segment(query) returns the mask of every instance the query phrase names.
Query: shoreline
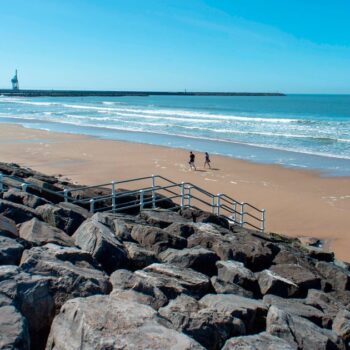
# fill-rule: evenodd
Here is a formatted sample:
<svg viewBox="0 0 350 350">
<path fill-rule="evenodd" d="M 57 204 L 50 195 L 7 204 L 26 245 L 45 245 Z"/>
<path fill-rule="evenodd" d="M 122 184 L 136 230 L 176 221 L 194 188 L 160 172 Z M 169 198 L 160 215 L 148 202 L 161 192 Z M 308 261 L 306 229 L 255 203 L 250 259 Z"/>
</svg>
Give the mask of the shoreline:
<svg viewBox="0 0 350 350">
<path fill-rule="evenodd" d="M 32 129 L 12 124 L 1 124 L 0 131 L 1 157 L 0 161 L 17 163 L 50 174 L 60 174 L 82 184 L 90 185 L 117 180 L 154 174 L 162 175 L 176 181 L 186 181 L 194 183 L 213 193 L 226 193 L 241 201 L 249 202 L 256 206 L 267 210 L 267 230 L 295 237 L 315 237 L 325 242 L 325 246 L 330 245 L 330 249 L 334 251 L 339 259 L 350 261 L 348 229 L 350 222 L 348 215 L 350 211 L 350 177 L 345 176 L 333 177 L 321 176 L 317 170 L 288 168 L 273 164 L 269 165 L 211 154 L 212 164 L 217 170 L 203 170 L 203 154 L 197 153 L 197 165 L 200 171 L 194 172 L 189 171 L 187 165 L 188 151 L 167 146 L 157 146 L 126 141 L 115 141 L 89 136 Z"/>
</svg>

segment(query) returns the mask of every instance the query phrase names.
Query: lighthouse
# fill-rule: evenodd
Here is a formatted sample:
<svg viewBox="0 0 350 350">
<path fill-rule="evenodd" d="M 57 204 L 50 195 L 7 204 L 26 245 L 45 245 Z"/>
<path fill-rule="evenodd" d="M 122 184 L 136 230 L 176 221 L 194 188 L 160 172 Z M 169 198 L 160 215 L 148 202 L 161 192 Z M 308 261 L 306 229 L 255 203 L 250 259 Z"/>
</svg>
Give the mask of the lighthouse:
<svg viewBox="0 0 350 350">
<path fill-rule="evenodd" d="M 19 84 L 18 79 L 17 70 L 16 68 L 15 75 L 11 80 L 12 85 L 12 89 L 14 90 L 19 90 Z"/>
</svg>

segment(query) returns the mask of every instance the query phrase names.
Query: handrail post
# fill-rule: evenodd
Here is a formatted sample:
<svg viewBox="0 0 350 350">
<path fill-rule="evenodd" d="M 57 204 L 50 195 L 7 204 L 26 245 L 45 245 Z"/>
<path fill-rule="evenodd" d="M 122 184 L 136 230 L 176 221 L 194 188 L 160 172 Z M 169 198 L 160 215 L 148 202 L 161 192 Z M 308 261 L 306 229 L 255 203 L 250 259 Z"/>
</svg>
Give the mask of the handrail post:
<svg viewBox="0 0 350 350">
<path fill-rule="evenodd" d="M 156 207 L 155 202 L 155 175 L 152 174 L 152 208 L 154 209 Z"/>
<path fill-rule="evenodd" d="M 140 190 L 139 192 L 140 196 L 140 212 L 144 207 L 144 190 Z"/>
<path fill-rule="evenodd" d="M 181 209 L 185 208 L 184 207 L 184 195 L 185 197 L 184 190 L 184 182 L 182 182 L 181 185 Z"/>
<path fill-rule="evenodd" d="M 93 213 L 94 213 L 95 209 L 95 202 L 94 198 L 91 198 L 90 201 L 90 212 Z"/>
<path fill-rule="evenodd" d="M 234 222 L 236 223 L 236 214 L 237 206 L 237 202 L 234 202 L 233 205 L 233 213 L 232 217 Z"/>
<path fill-rule="evenodd" d="M 0 192 L 3 192 L 4 188 L 3 181 L 3 173 L 0 173 Z"/>
<path fill-rule="evenodd" d="M 190 209 L 191 205 L 191 191 L 192 187 L 190 184 L 188 187 L 188 206 Z"/>
<path fill-rule="evenodd" d="M 112 188 L 112 212 L 115 213 L 116 205 L 116 200 L 115 185 L 115 181 L 113 181 L 111 182 Z"/>
<path fill-rule="evenodd" d="M 23 192 L 27 192 L 28 184 L 26 183 L 22 183 L 21 186 Z"/>
<path fill-rule="evenodd" d="M 244 207 L 245 203 L 243 202 L 241 202 L 240 205 L 241 205 L 240 216 L 240 224 L 243 228 L 244 222 Z"/>
<path fill-rule="evenodd" d="M 68 190 L 66 187 L 64 190 L 64 202 L 68 202 Z"/>
<path fill-rule="evenodd" d="M 265 228 L 265 214 L 266 216 L 265 211 L 266 213 L 265 209 L 262 209 L 261 214 L 262 214 L 261 217 L 261 230 L 264 234 Z"/>
<path fill-rule="evenodd" d="M 221 194 L 219 194 L 221 193 L 217 194 L 217 216 L 221 215 L 220 214 L 221 202 Z"/>
<path fill-rule="evenodd" d="M 216 205 L 215 202 L 215 197 L 213 194 L 212 201 L 212 206 L 211 204 L 212 208 L 212 213 L 215 214 Z"/>
</svg>

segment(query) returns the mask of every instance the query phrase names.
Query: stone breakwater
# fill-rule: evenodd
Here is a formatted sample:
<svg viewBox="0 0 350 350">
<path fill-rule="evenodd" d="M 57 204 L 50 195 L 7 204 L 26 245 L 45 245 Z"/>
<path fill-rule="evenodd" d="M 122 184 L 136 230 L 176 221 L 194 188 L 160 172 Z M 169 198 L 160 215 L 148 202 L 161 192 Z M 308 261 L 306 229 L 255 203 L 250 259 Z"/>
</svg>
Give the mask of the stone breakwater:
<svg viewBox="0 0 350 350">
<path fill-rule="evenodd" d="M 87 349 L 287 349 L 349 349 L 350 333 L 350 279 L 349 264 L 335 260 L 333 254 L 305 244 L 298 240 L 274 234 L 263 234 L 236 226 L 229 226 L 227 220 L 202 211 L 185 209 L 175 212 L 162 208 L 122 214 L 98 213 L 92 215 L 85 209 L 70 203 L 61 203 L 59 198 L 40 190 L 30 193 L 10 188 L 0 196 L 0 349 L 64 350 Z M 0 171 L 34 182 L 41 188 L 62 188 L 69 183 L 11 164 L 0 163 Z"/>
</svg>

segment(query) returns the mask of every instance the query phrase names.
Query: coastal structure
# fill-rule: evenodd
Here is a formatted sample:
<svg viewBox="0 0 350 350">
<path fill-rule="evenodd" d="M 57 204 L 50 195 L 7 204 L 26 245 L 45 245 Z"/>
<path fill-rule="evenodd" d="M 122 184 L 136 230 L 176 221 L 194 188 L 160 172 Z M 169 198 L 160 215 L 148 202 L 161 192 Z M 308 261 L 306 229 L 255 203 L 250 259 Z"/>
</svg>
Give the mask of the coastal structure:
<svg viewBox="0 0 350 350">
<path fill-rule="evenodd" d="M 14 77 L 11 80 L 12 86 L 12 90 L 14 91 L 18 91 L 19 89 L 19 85 L 18 76 L 17 69 L 16 69 Z"/>
</svg>

